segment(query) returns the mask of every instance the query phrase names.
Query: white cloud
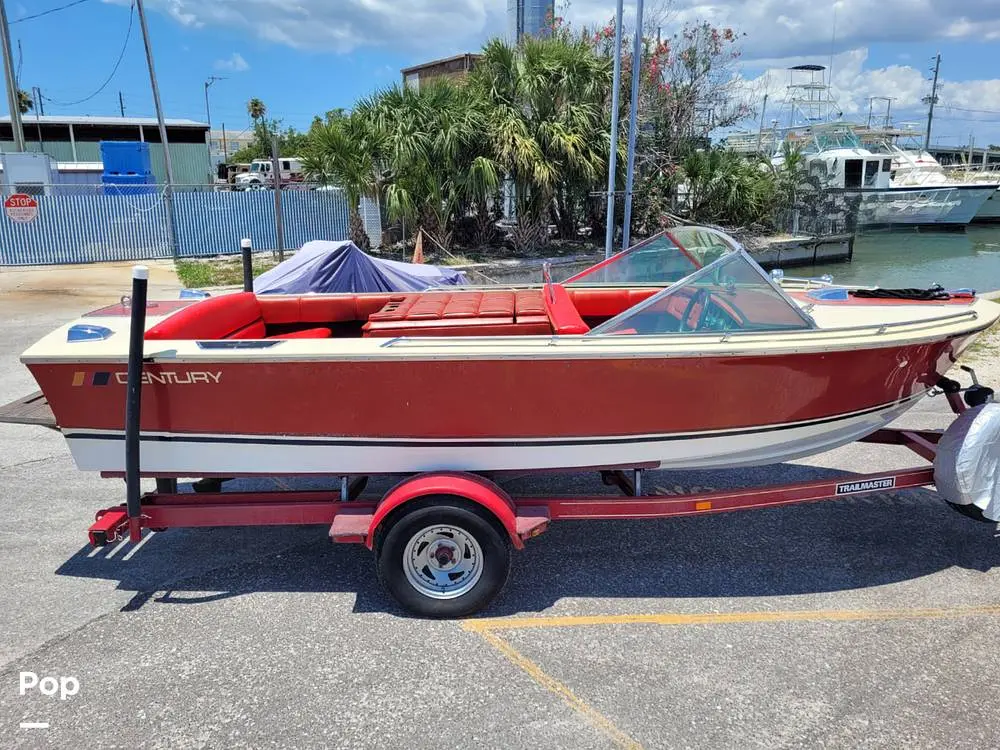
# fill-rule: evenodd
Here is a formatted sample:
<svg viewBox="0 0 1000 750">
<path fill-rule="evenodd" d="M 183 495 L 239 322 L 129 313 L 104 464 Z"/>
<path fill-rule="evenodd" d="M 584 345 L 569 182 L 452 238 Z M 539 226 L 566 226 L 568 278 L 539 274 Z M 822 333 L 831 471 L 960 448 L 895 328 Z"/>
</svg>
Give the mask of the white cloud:
<svg viewBox="0 0 1000 750">
<path fill-rule="evenodd" d="M 250 33 L 266 41 L 302 49 L 327 50 L 344 54 L 362 46 L 391 47 L 442 55 L 477 48 L 487 37 L 505 32 L 506 1 L 502 0 L 261 0 L 146 0 L 149 7 L 166 14 L 182 25 L 193 27 L 224 27 Z M 661 27 L 668 33 L 689 21 L 706 20 L 747 33 L 743 45 L 746 59 L 779 58 L 830 50 L 836 14 L 836 50 L 845 51 L 883 42 L 929 42 L 935 40 L 1000 40 L 1000 17 L 996 0 L 839 0 L 835 4 L 814 0 L 646 0 L 646 26 Z M 565 13 L 575 26 L 604 24 L 614 12 L 611 0 L 572 0 Z M 104 0 L 125 5 L 130 0 Z"/>
<path fill-rule="evenodd" d="M 871 97 L 891 97 L 892 120 L 898 125 L 906 122 L 920 131 L 925 127 L 926 107 L 922 99 L 931 92 L 925 69 L 907 65 L 892 65 L 880 68 L 866 68 L 868 48 L 859 48 L 836 55 L 833 61 L 833 95 L 845 118 L 859 122 L 867 121 Z M 1000 115 L 990 111 L 1000 109 L 990 103 L 1000 101 L 1000 79 L 955 81 L 943 76 L 939 84 L 935 139 L 949 132 L 960 143 L 972 129 L 995 138 L 1000 134 L 998 126 Z M 788 124 L 788 108 L 784 105 L 790 76 L 787 67 L 804 62 L 815 62 L 815 58 L 802 57 L 768 61 L 767 70 L 758 77 L 747 81 L 746 88 L 760 96 L 767 91 L 769 99 L 767 119 L 782 118 L 781 124 Z M 873 115 L 876 122 L 880 122 L 887 103 L 880 99 L 873 104 Z"/>
<path fill-rule="evenodd" d="M 220 59 L 215 61 L 214 66 L 216 70 L 234 72 L 242 72 L 247 70 L 251 67 L 244 58 L 238 52 L 234 52 L 229 58 Z"/>
<path fill-rule="evenodd" d="M 444 54 L 478 48 L 488 35 L 501 31 L 506 4 L 498 0 L 317 0 L 147 0 L 147 7 L 167 14 L 183 25 L 203 27 L 224 27 L 250 33 L 266 41 L 295 48 L 345 53 L 364 46 L 391 46 Z M 107 0 L 111 2 L 123 2 L 127 0 Z"/>
</svg>

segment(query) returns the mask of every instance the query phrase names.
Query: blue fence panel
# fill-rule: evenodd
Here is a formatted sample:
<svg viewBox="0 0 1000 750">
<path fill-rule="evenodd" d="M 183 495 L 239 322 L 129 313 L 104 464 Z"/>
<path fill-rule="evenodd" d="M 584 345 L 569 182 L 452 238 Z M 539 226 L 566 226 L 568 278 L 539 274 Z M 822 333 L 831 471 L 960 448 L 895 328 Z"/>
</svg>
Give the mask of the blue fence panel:
<svg viewBox="0 0 1000 750">
<path fill-rule="evenodd" d="M 178 254 L 185 257 L 211 255 L 239 252 L 239 244 L 242 237 L 250 237 L 256 249 L 271 249 L 276 247 L 274 195 L 269 191 L 220 191 L 216 192 L 177 192 L 174 197 Z"/>
<path fill-rule="evenodd" d="M 282 192 L 282 208 L 284 227 L 284 245 L 286 249 L 296 249 L 309 240 L 321 240 L 340 241 L 349 238 L 348 205 L 346 199 L 341 191 L 310 191 L 290 190 Z"/>
<path fill-rule="evenodd" d="M 170 257 L 171 253 L 168 238 L 166 208 L 161 195 L 56 194 L 35 196 L 38 203 L 38 215 L 33 221 L 19 224 L 0 214 L 0 265 L 60 264 Z"/>
<path fill-rule="evenodd" d="M 147 195 L 108 194 L 112 187 L 74 186 L 53 186 L 52 195 L 36 196 L 40 206 L 35 221 L 20 224 L 0 214 L 0 265 L 61 264 L 171 257 L 166 206 L 162 193 Z M 237 253 L 242 237 L 250 237 L 256 250 L 277 249 L 274 195 L 273 191 L 177 191 L 173 194 L 177 256 L 184 257 Z M 292 251 L 312 239 L 341 240 L 349 237 L 348 207 L 341 190 L 283 190 L 284 247 Z"/>
<path fill-rule="evenodd" d="M 277 249 L 274 192 L 265 190 L 176 193 L 175 202 L 179 255 L 185 257 L 239 252 L 239 240 L 249 236 L 256 250 L 272 250 Z M 284 249 L 294 250 L 312 239 L 342 240 L 348 238 L 348 216 L 346 200 L 340 191 L 284 190 L 282 194 Z"/>
</svg>

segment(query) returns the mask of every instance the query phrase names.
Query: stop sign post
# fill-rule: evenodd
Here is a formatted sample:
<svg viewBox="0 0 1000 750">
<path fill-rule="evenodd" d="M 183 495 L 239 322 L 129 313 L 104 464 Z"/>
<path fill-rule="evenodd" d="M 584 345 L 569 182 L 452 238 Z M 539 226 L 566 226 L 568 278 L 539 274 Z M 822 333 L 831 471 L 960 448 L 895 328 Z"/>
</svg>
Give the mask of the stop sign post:
<svg viewBox="0 0 1000 750">
<path fill-rule="evenodd" d="M 28 223 L 36 219 L 38 214 L 38 202 L 34 197 L 27 194 L 20 193 L 16 193 L 7 197 L 4 201 L 4 211 L 9 220 L 20 223 Z"/>
</svg>

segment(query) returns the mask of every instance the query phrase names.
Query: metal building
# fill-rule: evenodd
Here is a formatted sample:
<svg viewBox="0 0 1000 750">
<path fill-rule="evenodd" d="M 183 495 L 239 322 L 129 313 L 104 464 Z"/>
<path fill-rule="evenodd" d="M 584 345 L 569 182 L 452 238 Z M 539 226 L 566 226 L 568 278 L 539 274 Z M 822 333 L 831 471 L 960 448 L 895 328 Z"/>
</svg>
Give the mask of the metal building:
<svg viewBox="0 0 1000 750">
<path fill-rule="evenodd" d="M 47 153 L 58 164 L 101 164 L 100 141 L 143 141 L 149 143 L 153 172 L 158 182 L 163 183 L 166 175 L 163 150 L 155 118 L 42 115 L 32 113 L 22 116 L 27 151 Z M 214 171 L 209 153 L 208 124 L 185 119 L 166 119 L 166 126 L 175 182 L 179 185 L 203 185 L 214 181 Z M 2 116 L 0 120 L 0 151 L 13 151 L 14 147 L 10 116 Z"/>
</svg>

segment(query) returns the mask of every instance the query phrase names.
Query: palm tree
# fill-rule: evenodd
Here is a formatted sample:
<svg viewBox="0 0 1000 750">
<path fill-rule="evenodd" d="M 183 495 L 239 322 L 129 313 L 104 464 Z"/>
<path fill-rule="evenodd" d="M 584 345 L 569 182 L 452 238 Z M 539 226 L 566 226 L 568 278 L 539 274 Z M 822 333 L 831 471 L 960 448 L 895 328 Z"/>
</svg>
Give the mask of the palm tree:
<svg viewBox="0 0 1000 750">
<path fill-rule="evenodd" d="M 356 113 L 370 122 L 372 128 L 384 136 L 386 165 L 390 179 L 386 181 L 385 199 L 390 218 L 414 220 L 447 249 L 450 245 L 455 221 L 470 203 L 484 202 L 487 195 L 496 191 L 499 183 L 497 167 L 486 151 L 482 136 L 485 126 L 483 109 L 466 88 L 447 81 L 439 81 L 416 88 L 394 86 L 359 104 Z"/>
<path fill-rule="evenodd" d="M 681 162 L 679 174 L 687 189 L 685 202 L 688 215 L 692 219 L 739 226 L 767 222 L 771 219 L 778 195 L 775 174 L 766 163 L 746 158 L 736 152 L 719 148 L 707 150 L 693 150 Z"/>
<path fill-rule="evenodd" d="M 354 243 L 366 251 L 371 247 L 360 212 L 359 205 L 362 197 L 376 198 L 383 190 L 385 151 L 384 140 L 366 118 L 355 113 L 349 116 L 314 125 L 310 132 L 310 143 L 303 157 L 303 166 L 310 178 L 326 185 L 335 185 L 343 190 L 349 206 L 349 236 Z"/>
<path fill-rule="evenodd" d="M 486 45 L 482 57 L 470 76 L 470 86 L 484 107 L 484 134 L 499 170 L 513 185 L 518 224 L 514 237 L 515 244 L 523 249 L 547 242 L 546 224 L 552 219 L 565 237 L 575 235 L 575 219 L 580 203 L 592 190 L 599 190 L 605 175 L 609 143 L 605 104 L 611 85 L 611 60 L 594 55 L 588 42 L 563 32 L 546 39 L 526 38 L 516 48 L 496 39 Z"/>
<path fill-rule="evenodd" d="M 34 102 L 30 94 L 24 90 L 18 89 L 17 92 L 17 104 L 20 114 L 26 114 L 34 108 Z"/>
<path fill-rule="evenodd" d="M 267 115 L 267 108 L 261 99 L 254 97 L 249 100 L 247 104 L 247 113 L 256 125 Z"/>
</svg>

